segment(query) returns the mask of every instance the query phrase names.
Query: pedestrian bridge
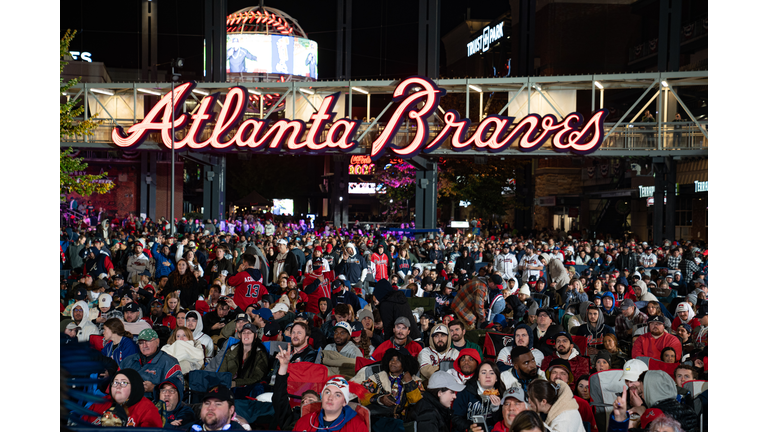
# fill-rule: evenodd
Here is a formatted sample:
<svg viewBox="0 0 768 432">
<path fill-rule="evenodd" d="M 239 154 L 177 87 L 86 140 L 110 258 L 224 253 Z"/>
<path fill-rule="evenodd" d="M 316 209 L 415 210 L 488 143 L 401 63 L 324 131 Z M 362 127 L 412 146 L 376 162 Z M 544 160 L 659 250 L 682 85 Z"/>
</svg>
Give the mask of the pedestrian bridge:
<svg viewBox="0 0 768 432">
<path fill-rule="evenodd" d="M 608 111 L 603 125 L 604 139 L 599 149 L 588 155 L 602 157 L 625 156 L 706 156 L 708 149 L 708 124 L 707 117 L 708 71 L 646 73 L 506 78 L 478 78 L 434 80 L 435 84 L 446 91 L 429 122 L 429 140 L 438 135 L 445 123 L 443 117 L 448 110 L 455 110 L 469 120 L 468 137 L 483 120 L 492 115 L 514 117 L 516 121 L 530 114 L 553 115 L 559 122 L 572 112 L 579 112 L 586 118 L 601 108 Z M 395 107 L 391 97 L 401 80 L 372 80 L 364 81 L 275 82 L 271 83 L 199 83 L 181 107 L 181 113 L 195 114 L 205 97 L 219 93 L 214 110 L 220 110 L 229 89 L 236 84 L 245 87 L 250 94 L 243 120 L 267 118 L 281 112 L 281 118 L 310 122 L 309 116 L 316 111 L 324 97 L 336 93 L 340 94 L 336 107 L 336 118 L 360 116 L 362 121 L 354 136 L 359 145 L 345 154 L 370 154 L 373 141 L 379 136 Z M 118 150 L 112 139 L 112 131 L 116 125 L 126 130 L 143 119 L 146 112 L 171 90 L 171 83 L 80 83 L 61 97 L 79 98 L 86 111 L 80 119 L 94 119 L 102 122 L 92 136 L 69 136 L 62 139 L 59 146 L 96 150 Z M 542 146 L 531 152 L 521 152 L 515 141 L 507 150 L 492 154 L 499 156 L 562 156 L 570 153 L 556 152 L 549 138 Z M 411 142 L 418 129 L 415 124 L 405 120 L 393 136 L 393 145 L 402 147 Z M 441 156 L 471 156 L 490 155 L 485 150 L 473 148 L 459 153 L 450 147 L 448 140 L 429 154 Z M 135 150 L 168 151 L 157 132 L 152 132 Z M 200 135 L 201 139 L 209 138 L 214 128 L 213 122 L 205 126 Z M 240 152 L 256 152 L 263 151 L 233 146 L 223 151 Z M 176 131 L 178 140 L 187 135 L 189 126 Z M 642 118 L 647 110 L 653 115 L 652 121 Z M 324 140 L 327 128 L 317 135 Z M 676 114 L 680 114 L 683 120 L 673 121 Z M 372 111 L 371 103 L 382 108 Z M 343 151 L 330 149 L 325 154 Z M 234 135 L 236 126 L 228 135 Z"/>
</svg>

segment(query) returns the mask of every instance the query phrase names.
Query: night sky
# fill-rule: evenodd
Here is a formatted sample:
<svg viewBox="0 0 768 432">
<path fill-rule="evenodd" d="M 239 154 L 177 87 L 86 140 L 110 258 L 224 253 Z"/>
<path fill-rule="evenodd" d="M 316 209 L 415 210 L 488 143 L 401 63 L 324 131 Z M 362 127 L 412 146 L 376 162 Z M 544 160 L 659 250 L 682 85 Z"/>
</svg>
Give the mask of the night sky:
<svg viewBox="0 0 768 432">
<path fill-rule="evenodd" d="M 415 74 L 417 70 L 418 16 L 418 0 L 368 0 L 353 2 L 352 45 L 352 79 L 401 78 Z M 73 29 L 78 31 L 70 50 L 92 52 L 92 60 L 104 62 L 107 68 L 138 69 L 140 65 L 141 31 L 140 1 L 128 0 L 109 2 L 90 0 L 81 0 L 61 3 L 60 30 Z M 159 9 L 158 38 L 158 63 L 167 62 L 176 57 L 182 57 L 186 60 L 183 79 L 202 79 L 203 61 L 203 0 L 161 0 L 157 2 Z M 265 6 L 277 8 L 296 19 L 311 39 L 317 41 L 319 46 L 319 79 L 333 79 L 335 75 L 336 47 L 336 2 L 332 0 L 319 1 L 275 0 L 265 2 Z M 509 1 L 476 2 L 461 0 L 442 0 L 441 5 L 441 33 L 445 34 L 463 21 L 471 5 L 471 18 L 492 20 L 509 10 Z M 259 4 L 258 0 L 228 0 L 228 13 Z"/>
</svg>

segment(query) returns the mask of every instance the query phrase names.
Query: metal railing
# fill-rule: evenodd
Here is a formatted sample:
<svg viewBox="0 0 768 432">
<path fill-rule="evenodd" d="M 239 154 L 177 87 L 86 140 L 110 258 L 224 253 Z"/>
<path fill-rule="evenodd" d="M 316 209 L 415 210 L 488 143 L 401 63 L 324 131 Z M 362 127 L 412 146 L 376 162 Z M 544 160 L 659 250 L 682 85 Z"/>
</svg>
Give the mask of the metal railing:
<svg viewBox="0 0 768 432">
<path fill-rule="evenodd" d="M 598 151 L 605 152 L 623 150 L 708 150 L 708 139 L 700 129 L 692 122 L 661 123 L 662 127 L 658 129 L 658 123 L 636 123 L 619 125 L 606 139 Z M 93 136 L 87 138 L 81 135 L 62 138 L 61 142 L 71 142 L 112 143 L 111 135 L 114 124 L 106 123 L 96 128 Z M 416 132 L 415 124 L 408 127 L 403 125 L 393 139 L 395 146 L 405 146 L 412 138 Z M 372 128 L 359 143 L 358 149 L 365 151 L 370 150 L 372 143 L 378 136 L 385 124 L 379 123 Z M 161 148 L 165 149 L 161 142 L 160 133 L 149 133 L 146 141 L 152 143 L 160 143 Z M 208 123 L 201 135 L 201 141 L 209 138 L 214 126 Z M 442 128 L 442 124 L 430 124 L 430 137 L 436 136 Z M 550 138 L 542 145 L 541 150 L 553 150 L 552 142 Z M 370 123 L 362 123 L 358 130 L 358 139 L 368 127 Z M 177 130 L 177 139 L 181 139 L 188 132 L 188 128 Z M 613 129 L 615 123 L 606 123 L 603 128 L 606 134 Z M 450 140 L 446 140 L 439 149 L 450 150 Z M 476 130 L 478 123 L 473 123 L 467 133 L 467 137 Z M 117 122 L 127 130 L 133 122 Z M 325 140 L 327 130 L 321 133 L 320 139 Z M 699 122 L 706 131 L 708 122 Z M 517 147 L 518 139 L 510 147 Z M 234 130 L 229 137 L 234 135 Z"/>
</svg>

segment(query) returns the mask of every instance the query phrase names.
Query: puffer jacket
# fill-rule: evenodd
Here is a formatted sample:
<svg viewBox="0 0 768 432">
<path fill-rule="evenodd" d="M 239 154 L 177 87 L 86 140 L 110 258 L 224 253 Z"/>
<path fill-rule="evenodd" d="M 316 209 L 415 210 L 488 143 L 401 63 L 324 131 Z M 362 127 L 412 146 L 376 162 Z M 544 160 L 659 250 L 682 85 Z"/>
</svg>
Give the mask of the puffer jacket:
<svg viewBox="0 0 768 432">
<path fill-rule="evenodd" d="M 661 409 L 664 414 L 673 418 L 679 422 L 684 430 L 688 432 L 699 432 L 699 426 L 698 417 L 693 409 L 677 401 L 677 388 L 675 383 L 671 376 L 665 372 L 657 370 L 647 371 L 643 380 L 645 402 L 648 407 Z"/>
<path fill-rule="evenodd" d="M 450 409 L 442 405 L 437 397 L 428 392 L 422 392 L 422 398 L 413 408 L 412 414 L 418 423 L 418 429 L 422 432 L 442 432 L 450 430 L 451 420 L 452 413 Z"/>
</svg>

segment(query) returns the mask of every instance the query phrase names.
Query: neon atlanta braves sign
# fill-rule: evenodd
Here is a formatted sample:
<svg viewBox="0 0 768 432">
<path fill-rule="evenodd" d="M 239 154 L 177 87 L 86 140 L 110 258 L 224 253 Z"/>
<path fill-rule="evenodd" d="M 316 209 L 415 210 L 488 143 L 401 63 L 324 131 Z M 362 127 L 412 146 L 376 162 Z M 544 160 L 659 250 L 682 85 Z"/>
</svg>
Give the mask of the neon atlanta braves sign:
<svg viewBox="0 0 768 432">
<path fill-rule="evenodd" d="M 181 113 L 182 105 L 197 84 L 188 82 L 176 87 L 173 107 L 170 93 L 165 95 L 140 122 L 129 128 L 127 133 L 119 125 L 112 130 L 112 140 L 119 147 L 130 147 L 140 145 L 151 131 L 160 132 L 165 147 L 197 149 L 226 149 L 233 146 L 250 148 L 256 150 L 279 151 L 283 146 L 290 153 L 312 152 L 321 153 L 331 148 L 349 152 L 359 145 L 355 138 L 361 122 L 345 118 L 334 121 L 333 109 L 341 93 L 325 97 L 316 112 L 310 118 L 310 125 L 300 120 L 279 120 L 270 125 L 270 120 L 249 119 L 242 121 L 248 99 L 247 89 L 240 86 L 232 87 L 227 94 L 208 139 L 200 140 L 206 124 L 214 122 L 214 109 L 219 95 L 215 94 L 205 97 L 194 114 Z M 393 101 L 399 104 L 379 135 L 372 143 L 371 160 L 377 160 L 388 149 L 400 157 L 409 158 L 421 153 L 428 153 L 440 147 L 450 136 L 450 146 L 454 151 L 461 152 L 472 148 L 493 153 L 504 151 L 517 140 L 520 151 L 529 152 L 536 150 L 551 138 L 553 150 L 584 155 L 596 151 L 603 141 L 606 110 L 598 110 L 585 122 L 579 113 L 567 114 L 560 123 L 553 115 L 530 114 L 514 124 L 514 117 L 493 115 L 486 117 L 468 138 L 470 120 L 461 118 L 455 110 L 445 111 L 443 128 L 430 140 L 428 119 L 433 115 L 445 90 L 440 88 L 430 79 L 416 76 L 403 80 L 394 90 Z M 416 129 L 411 141 L 402 147 L 395 146 L 392 141 L 407 117 Z M 180 140 L 171 140 L 171 109 L 175 110 L 175 129 L 179 130 L 189 125 L 186 136 Z M 235 134 L 226 139 L 233 129 Z"/>
</svg>

